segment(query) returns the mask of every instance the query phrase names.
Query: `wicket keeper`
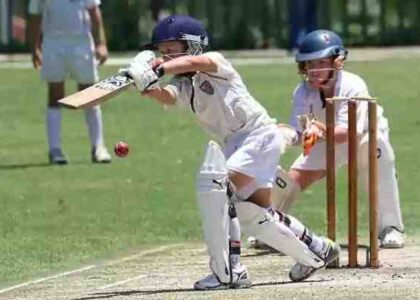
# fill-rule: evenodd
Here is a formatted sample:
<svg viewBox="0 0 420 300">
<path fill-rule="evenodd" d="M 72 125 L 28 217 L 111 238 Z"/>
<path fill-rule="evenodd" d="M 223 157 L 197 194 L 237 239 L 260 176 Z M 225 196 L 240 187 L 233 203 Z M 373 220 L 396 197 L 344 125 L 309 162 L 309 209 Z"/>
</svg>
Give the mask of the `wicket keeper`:
<svg viewBox="0 0 420 300">
<path fill-rule="evenodd" d="M 303 78 L 302 82 L 298 85 L 293 94 L 293 109 L 289 123 L 294 127 L 300 136 L 300 140 L 315 141 L 314 145 L 307 145 L 306 150 L 294 161 L 289 172 L 278 169 L 277 177 L 282 186 L 277 185 L 273 194 L 273 201 L 279 210 L 287 212 L 297 198 L 300 191 L 307 189 L 310 185 L 326 176 L 325 108 L 327 98 L 336 97 L 369 97 L 368 87 L 363 79 L 357 75 L 344 70 L 344 66 L 348 53 L 339 36 L 333 32 L 326 30 L 317 30 L 308 34 L 301 43 L 295 57 L 299 73 Z M 383 114 L 383 108 L 378 105 L 377 113 L 378 173 L 378 219 L 380 246 L 384 248 L 402 248 L 404 244 L 404 227 L 401 214 L 399 194 L 395 165 L 395 155 L 389 139 L 389 128 L 388 121 Z M 368 103 L 364 101 L 357 101 L 357 128 L 359 156 L 359 175 L 367 190 L 368 184 L 368 117 Z M 348 111 L 347 100 L 336 102 L 334 137 L 336 145 L 336 167 L 346 165 L 348 157 Z M 309 122 L 303 122 L 309 127 L 303 128 L 301 120 L 305 120 L 308 115 L 314 116 L 313 120 Z"/>
</svg>

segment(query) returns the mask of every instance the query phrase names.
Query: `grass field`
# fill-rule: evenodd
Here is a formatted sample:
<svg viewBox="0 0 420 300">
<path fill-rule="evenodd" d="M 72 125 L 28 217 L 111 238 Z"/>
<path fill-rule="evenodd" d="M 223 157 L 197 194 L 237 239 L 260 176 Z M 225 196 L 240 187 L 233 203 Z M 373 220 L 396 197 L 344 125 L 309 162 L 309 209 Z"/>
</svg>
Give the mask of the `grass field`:
<svg viewBox="0 0 420 300">
<path fill-rule="evenodd" d="M 201 160 L 207 139 L 189 115 L 177 112 L 169 113 L 156 104 L 138 97 L 134 91 L 127 92 L 103 106 L 106 142 L 110 149 L 119 139 L 130 143 L 131 152 L 126 159 L 115 158 L 111 165 L 93 165 L 90 161 L 90 147 L 82 112 L 65 111 L 63 119 L 63 146 L 71 161 L 67 167 L 48 166 L 44 116 L 46 91 L 35 70 L 0 69 L 0 250 L 0 286 L 49 273 L 80 266 L 92 260 L 114 256 L 157 244 L 201 239 L 201 227 L 194 197 L 194 175 Z M 420 168 L 420 162 L 415 159 L 420 143 L 420 119 L 418 115 L 420 108 L 418 81 L 420 64 L 418 60 L 407 59 L 348 64 L 348 68 L 363 75 L 370 86 L 371 94 L 380 98 L 391 124 L 391 139 L 396 152 L 403 212 L 408 235 L 418 234 L 420 204 L 418 200 L 419 191 L 417 175 Z M 299 79 L 294 65 L 241 66 L 239 70 L 253 95 L 267 107 L 273 116 L 284 122 L 288 119 L 292 91 Z M 325 201 L 324 184 L 321 183 L 308 190 L 292 212 L 319 233 L 325 231 Z M 345 179 L 341 171 L 339 181 L 339 219 L 345 220 L 346 197 Z M 286 167 L 298 151 L 290 151 L 283 160 Z M 339 227 L 339 237 L 345 238 L 346 226 L 344 220 Z M 107 67 L 102 70 L 102 77 L 115 72 L 116 68 Z M 74 90 L 74 86 L 70 84 L 68 90 Z M 360 212 L 365 217 L 366 210 Z"/>
</svg>

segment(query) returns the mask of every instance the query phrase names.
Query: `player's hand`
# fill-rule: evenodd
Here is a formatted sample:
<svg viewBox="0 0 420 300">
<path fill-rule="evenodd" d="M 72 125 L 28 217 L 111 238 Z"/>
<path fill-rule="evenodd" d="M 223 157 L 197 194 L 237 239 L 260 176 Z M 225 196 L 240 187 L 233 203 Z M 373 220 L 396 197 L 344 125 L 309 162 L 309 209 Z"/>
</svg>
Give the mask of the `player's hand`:
<svg viewBox="0 0 420 300">
<path fill-rule="evenodd" d="M 144 63 L 149 64 L 153 69 L 153 65 L 152 64 L 154 60 L 157 60 L 155 55 L 154 52 L 153 52 L 149 50 L 145 50 L 140 52 L 132 59 L 133 60 L 129 63 L 132 64 L 137 62 L 138 63 Z"/>
<path fill-rule="evenodd" d="M 163 63 L 164 63 L 164 59 L 161 57 L 157 58 L 156 58 L 152 60 L 150 64 L 153 70 L 154 69 L 155 69 Z"/>
<path fill-rule="evenodd" d="M 96 57 L 98 60 L 100 65 L 101 65 L 107 60 L 108 56 L 108 50 L 106 45 L 104 44 L 98 44 L 96 47 L 95 51 Z"/>
<path fill-rule="evenodd" d="M 159 85 L 158 77 L 154 70 L 152 70 L 150 64 L 143 61 L 132 61 L 128 67 L 128 68 L 121 70 L 123 72 L 133 79 L 137 88 L 142 92 L 144 92 L 148 89 L 152 89 L 158 87 Z"/>
<path fill-rule="evenodd" d="M 37 48 L 32 51 L 32 62 L 35 69 L 38 70 L 41 68 L 42 64 L 42 52 L 40 48 Z"/>
<path fill-rule="evenodd" d="M 307 126 L 305 130 L 303 131 L 302 135 L 303 137 L 307 136 L 311 136 L 314 135 L 318 137 L 316 138 L 320 138 L 325 139 L 326 137 L 326 128 L 324 124 L 316 120 L 312 120 Z"/>
<path fill-rule="evenodd" d="M 316 143 L 318 141 L 319 137 L 317 134 L 313 133 L 304 132 L 302 136 L 303 155 L 305 156 L 309 155 L 309 154 L 313 147 Z"/>
</svg>

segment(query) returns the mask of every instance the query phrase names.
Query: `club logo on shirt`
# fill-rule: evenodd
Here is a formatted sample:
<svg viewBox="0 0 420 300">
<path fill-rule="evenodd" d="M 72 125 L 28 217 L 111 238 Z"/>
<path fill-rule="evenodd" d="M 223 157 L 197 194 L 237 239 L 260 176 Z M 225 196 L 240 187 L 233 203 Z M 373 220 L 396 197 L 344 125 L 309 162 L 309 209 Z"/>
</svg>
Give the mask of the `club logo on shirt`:
<svg viewBox="0 0 420 300">
<path fill-rule="evenodd" d="M 201 90 L 205 93 L 209 95 L 213 95 L 214 93 L 214 89 L 212 85 L 211 85 L 209 81 L 206 80 L 199 86 Z"/>
</svg>

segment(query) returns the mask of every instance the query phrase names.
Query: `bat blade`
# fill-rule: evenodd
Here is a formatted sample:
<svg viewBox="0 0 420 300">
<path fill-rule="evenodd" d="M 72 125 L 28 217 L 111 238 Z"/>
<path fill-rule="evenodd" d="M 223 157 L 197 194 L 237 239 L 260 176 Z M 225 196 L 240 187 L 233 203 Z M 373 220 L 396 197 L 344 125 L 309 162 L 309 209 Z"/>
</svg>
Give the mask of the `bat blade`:
<svg viewBox="0 0 420 300">
<path fill-rule="evenodd" d="M 115 75 L 98 82 L 92 86 L 83 90 L 61 99 L 58 102 L 63 105 L 70 108 L 77 109 L 83 109 L 91 107 L 103 102 L 113 97 L 128 88 L 134 81 L 128 77 L 123 75 Z"/>
</svg>

